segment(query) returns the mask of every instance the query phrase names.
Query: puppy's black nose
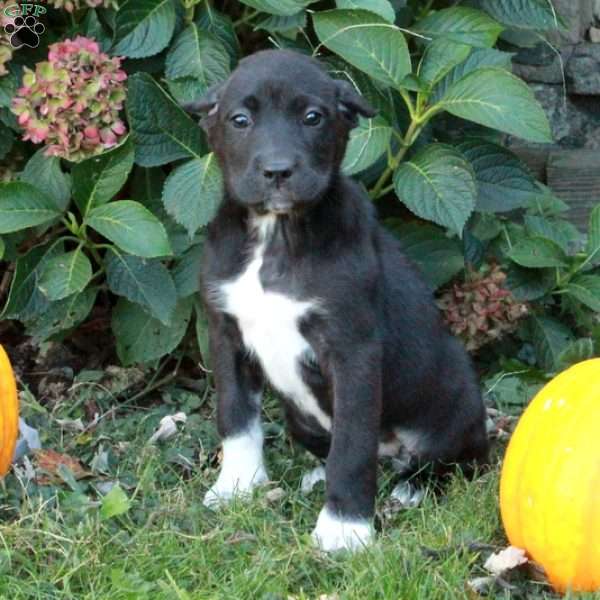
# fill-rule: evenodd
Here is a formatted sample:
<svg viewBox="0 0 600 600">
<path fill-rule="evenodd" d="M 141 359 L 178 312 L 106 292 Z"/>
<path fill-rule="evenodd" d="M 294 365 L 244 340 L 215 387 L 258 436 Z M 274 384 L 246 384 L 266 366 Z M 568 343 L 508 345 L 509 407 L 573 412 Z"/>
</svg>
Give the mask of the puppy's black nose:
<svg viewBox="0 0 600 600">
<path fill-rule="evenodd" d="M 263 175 L 266 179 L 273 180 L 278 183 L 290 178 L 293 172 L 294 164 L 292 160 L 281 158 L 270 160 L 264 163 L 262 168 L 263 170 Z"/>
</svg>

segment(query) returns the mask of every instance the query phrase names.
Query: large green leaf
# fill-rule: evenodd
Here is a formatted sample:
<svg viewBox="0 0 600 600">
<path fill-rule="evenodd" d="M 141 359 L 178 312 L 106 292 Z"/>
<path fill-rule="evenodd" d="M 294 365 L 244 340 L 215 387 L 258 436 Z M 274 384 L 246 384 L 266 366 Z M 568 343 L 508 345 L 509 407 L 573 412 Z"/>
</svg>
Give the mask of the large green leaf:
<svg viewBox="0 0 600 600">
<path fill-rule="evenodd" d="M 15 136 L 12 130 L 7 126 L 4 123 L 0 122 L 0 160 L 4 159 L 11 149 L 14 143 Z"/>
<path fill-rule="evenodd" d="M 600 313 L 600 275 L 580 275 L 572 280 L 567 287 L 567 293 L 592 310 Z"/>
<path fill-rule="evenodd" d="M 196 25 L 192 23 L 179 34 L 167 55 L 165 69 L 166 76 L 173 80 L 186 77 L 192 77 L 199 85 L 198 90 L 199 94 L 215 83 L 225 80 L 229 76 L 230 66 L 230 57 L 223 43 L 216 37 L 210 33 L 198 29 Z"/>
<path fill-rule="evenodd" d="M 174 3 L 170 0 L 128 0 L 121 6 L 116 14 L 115 46 L 112 50 L 113 54 L 126 56 L 130 58 L 143 58 L 157 54 L 167 46 L 173 34 L 176 19 Z"/>
<path fill-rule="evenodd" d="M 32 319 L 27 321 L 27 333 L 32 336 L 35 340 L 44 341 L 53 336 L 77 326 L 88 316 L 94 305 L 97 294 L 99 288 L 90 286 L 81 292 L 58 301 L 50 303 L 44 311 L 38 314 Z"/>
<path fill-rule="evenodd" d="M 227 50 L 230 57 L 230 66 L 235 63 L 240 53 L 240 45 L 237 37 L 235 28 L 229 16 L 216 11 L 210 2 L 204 2 L 196 6 L 195 23 L 201 30 L 209 32 L 221 40 Z"/>
<path fill-rule="evenodd" d="M 478 189 L 477 210 L 488 212 L 505 212 L 529 205 L 531 198 L 539 194 L 539 190 L 533 178 L 527 168 L 517 156 L 501 146 L 482 140 L 470 140 L 460 144 L 458 148 L 472 166 L 476 176 Z"/>
<path fill-rule="evenodd" d="M 595 263 L 600 262 L 600 203 L 593 210 L 590 216 L 590 221 L 588 233 L 587 252 L 590 262 Z"/>
<path fill-rule="evenodd" d="M 418 216 L 444 226 L 461 235 L 464 225 L 474 208 L 477 192 L 474 174 L 471 168 L 460 153 L 450 146 L 439 144 L 431 144 L 424 148 L 408 161 L 404 162 L 394 174 L 394 184 L 397 195 L 408 208 Z"/>
<path fill-rule="evenodd" d="M 172 272 L 178 298 L 184 298 L 199 292 L 203 245 L 197 244 L 188 249 L 174 266 Z"/>
<path fill-rule="evenodd" d="M 46 261 L 62 251 L 61 244 L 48 243 L 43 245 L 35 246 L 24 255 L 17 257 L 15 268 L 7 301 L 0 315 L 0 319 L 13 319 L 28 320 L 44 312 L 47 308 L 49 303 L 47 299 L 39 290 L 37 283 Z"/>
<path fill-rule="evenodd" d="M 577 245 L 578 240 L 582 238 L 581 234 L 575 226 L 571 222 L 564 220 L 532 215 L 525 215 L 524 222 L 527 228 L 532 234 L 552 240 L 560 246 L 566 254 L 570 251 L 572 245 Z"/>
<path fill-rule="evenodd" d="M 443 78 L 452 68 L 461 63 L 468 57 L 471 51 L 471 46 L 464 44 L 451 41 L 444 38 L 437 38 L 429 44 L 426 48 L 419 66 L 418 75 L 421 81 L 425 83 L 429 86 L 432 86 Z"/>
<path fill-rule="evenodd" d="M 195 315 L 196 313 L 195 325 L 196 337 L 198 345 L 204 363 L 203 367 L 210 370 L 210 352 L 209 343 L 208 320 L 204 308 L 199 299 L 194 300 Z"/>
<path fill-rule="evenodd" d="M 9 72 L 0 78 L 0 107 L 5 107 L 9 108 L 11 106 L 12 100 L 16 93 L 18 87 L 18 83 L 16 75 L 10 69 Z"/>
<path fill-rule="evenodd" d="M 534 316 L 529 319 L 528 323 L 539 366 L 548 371 L 554 371 L 559 365 L 559 359 L 561 354 L 573 340 L 573 336 L 570 330 L 561 322 L 549 317 L 540 317 Z"/>
<path fill-rule="evenodd" d="M 133 303 L 126 299 L 121 298 L 113 310 L 112 317 L 112 327 L 117 343 L 117 353 L 122 363 L 127 366 L 136 363 L 144 363 L 158 359 L 174 350 L 182 340 L 190 322 L 193 299 L 189 298 L 179 301 L 173 313 L 171 324 L 167 326 L 149 314 L 139 305 Z"/>
<path fill-rule="evenodd" d="M 71 183 L 69 175 L 63 172 L 60 165 L 60 159 L 57 157 L 45 155 L 45 149 L 41 148 L 28 161 L 21 175 L 20 179 L 25 182 L 30 184 L 40 190 L 46 195 L 53 200 L 56 206 L 60 211 L 64 211 L 67 207 L 69 203 L 71 195 Z"/>
<path fill-rule="evenodd" d="M 132 137 L 135 147 L 135 162 L 141 166 L 149 167 L 162 165 L 186 157 L 201 157 L 205 152 L 205 142 L 200 128 L 167 94 L 147 73 L 137 73 L 128 80 L 128 92 L 127 109 L 132 130 Z"/>
<path fill-rule="evenodd" d="M 404 252 L 413 262 L 418 265 L 425 278 L 434 289 L 446 283 L 465 268 L 464 259 L 461 245 L 456 238 L 449 238 L 441 228 L 429 224 L 403 223 L 398 224 L 389 220 L 385 222 L 399 238 Z"/>
<path fill-rule="evenodd" d="M 549 123 L 545 114 L 528 85 L 518 78 L 502 69 L 496 68 L 483 68 L 473 71 L 451 86 L 439 103 L 442 108 L 454 115 L 516 136 L 529 141 L 545 143 L 552 141 Z"/>
<path fill-rule="evenodd" d="M 336 0 L 336 6 L 341 9 L 361 9 L 370 11 L 380 16 L 390 23 L 394 23 L 396 15 L 394 9 L 389 0 Z"/>
<path fill-rule="evenodd" d="M 381 117 L 378 116 L 372 119 L 368 119 L 360 118 L 358 127 L 352 130 L 342 166 L 343 171 L 347 174 L 351 175 L 362 171 L 373 165 L 386 150 L 389 146 L 392 133 L 392 129 L 388 123 Z"/>
<path fill-rule="evenodd" d="M 149 211 L 139 203 L 128 200 L 122 200 L 103 205 L 92 209 L 88 214 L 85 223 L 110 240 L 126 252 L 140 257 L 149 258 L 171 255 L 171 250 L 165 229 L 161 222 Z"/>
<path fill-rule="evenodd" d="M 553 5 L 553 0 L 481 0 L 481 7 L 496 19 L 502 23 L 511 27 L 519 29 L 527 29 L 541 31 L 547 31 L 557 29 L 562 26 L 562 22 Z"/>
<path fill-rule="evenodd" d="M 475 70 L 487 67 L 495 67 L 510 71 L 512 54 L 500 51 L 493 48 L 475 48 L 470 54 L 466 60 L 456 66 L 435 86 L 430 100 L 434 103 L 439 101 L 453 84 L 462 79 L 468 74 Z"/>
<path fill-rule="evenodd" d="M 362 10 L 340 10 L 321 11 L 313 14 L 313 21 L 316 33 L 322 44 L 354 66 L 386 85 L 399 88 L 404 78 L 411 70 L 411 61 L 404 35 L 399 29 L 374 13 Z"/>
<path fill-rule="evenodd" d="M 212 152 L 200 159 L 195 159 L 184 164 L 175 169 L 166 180 L 163 192 L 163 200 L 165 208 L 175 221 L 186 228 L 190 237 L 194 235 L 198 229 L 206 225 L 215 215 L 222 198 L 223 190 L 223 181 L 221 171 L 217 164 L 216 158 Z"/>
<path fill-rule="evenodd" d="M 6 245 L 3 239 L 1 237 L 0 240 L 0 261 L 3 259 L 6 248 Z"/>
<path fill-rule="evenodd" d="M 506 283 L 515 298 L 520 301 L 531 301 L 540 299 L 551 291 L 556 284 L 555 273 L 553 269 L 529 269 L 521 267 L 515 264 L 508 266 Z"/>
<path fill-rule="evenodd" d="M 84 253 L 82 247 L 78 247 L 76 250 L 56 256 L 46 263 L 39 279 L 38 287 L 49 300 L 56 301 L 65 298 L 81 291 L 87 286 L 92 276 L 92 267 L 90 261 Z"/>
<path fill-rule="evenodd" d="M 450 41 L 467 44 L 476 47 L 490 47 L 494 45 L 504 27 L 485 13 L 476 9 L 457 6 L 432 12 L 417 24 L 416 30 L 426 37 L 436 39 L 442 37 Z"/>
<path fill-rule="evenodd" d="M 265 12 L 270 14 L 287 16 L 295 14 L 316 0 L 241 0 L 243 4 L 245 4 L 261 12 Z"/>
<path fill-rule="evenodd" d="M 133 145 L 129 137 L 125 142 L 114 149 L 76 164 L 72 169 L 73 197 L 82 215 L 85 216 L 92 208 L 106 203 L 119 191 L 126 182 L 133 165 L 134 157 Z"/>
<path fill-rule="evenodd" d="M 166 325 L 170 323 L 177 300 L 177 294 L 173 279 L 167 269 L 160 261 L 141 258 L 133 255 L 121 253 L 116 248 L 108 253 L 106 263 L 107 283 L 110 290 L 115 293 L 141 305 L 152 315 Z"/>
<path fill-rule="evenodd" d="M 508 257 L 516 263 L 523 267 L 532 268 L 567 267 L 567 257 L 559 245 L 548 239 L 539 236 L 535 236 L 519 240 L 508 253 Z"/>
<path fill-rule="evenodd" d="M 572 365 L 594 357 L 594 341 L 590 338 L 580 338 L 567 345 L 557 358 L 557 365 L 560 370 L 566 369 Z"/>
<path fill-rule="evenodd" d="M 269 15 L 258 21 L 254 27 L 255 30 L 263 29 L 272 33 L 296 32 L 300 29 L 304 29 L 306 26 L 307 18 L 306 11 L 302 11 L 294 15 L 289 16 Z"/>
<path fill-rule="evenodd" d="M 24 229 L 45 223 L 59 217 L 62 213 L 51 198 L 27 182 L 9 182 L 0 184 L 0 234 L 8 233 Z"/>
</svg>

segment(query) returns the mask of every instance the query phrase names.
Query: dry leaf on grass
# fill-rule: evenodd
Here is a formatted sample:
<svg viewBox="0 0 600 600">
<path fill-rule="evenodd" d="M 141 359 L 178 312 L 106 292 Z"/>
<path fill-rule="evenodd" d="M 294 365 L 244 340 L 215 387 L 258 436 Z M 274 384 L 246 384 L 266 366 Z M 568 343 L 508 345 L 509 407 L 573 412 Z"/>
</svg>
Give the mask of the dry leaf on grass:
<svg viewBox="0 0 600 600">
<path fill-rule="evenodd" d="M 81 418 L 75 419 L 56 419 L 57 424 L 59 424 L 63 429 L 78 432 L 82 432 L 86 429 Z"/>
<path fill-rule="evenodd" d="M 149 441 L 150 444 L 160 440 L 166 440 L 174 436 L 177 432 L 177 422 L 185 423 L 187 420 L 187 415 L 183 412 L 179 412 L 172 415 L 168 415 L 162 418 L 158 428 L 150 438 Z"/>
<path fill-rule="evenodd" d="M 496 576 L 486 576 L 484 577 L 479 577 L 472 579 L 467 582 L 467 589 L 471 594 L 472 596 L 475 595 L 475 597 L 488 595 L 494 588 L 496 584 Z"/>
<path fill-rule="evenodd" d="M 265 494 L 265 498 L 268 503 L 275 503 L 280 501 L 285 495 L 285 491 L 280 487 L 275 488 L 270 490 Z"/>
<path fill-rule="evenodd" d="M 492 554 L 487 560 L 484 565 L 484 568 L 492 574 L 499 576 L 510 570 L 529 562 L 524 550 L 509 545 L 509 547 L 497 553 Z"/>
<path fill-rule="evenodd" d="M 68 468 L 71 472 L 76 480 L 91 476 L 90 472 L 86 471 L 77 459 L 68 455 L 59 453 L 52 450 L 47 449 L 45 450 L 39 450 L 35 452 L 36 471 L 41 472 L 37 477 L 37 482 L 42 485 L 54 484 L 59 483 L 63 480 L 59 473 L 59 468 L 62 466 Z"/>
<path fill-rule="evenodd" d="M 231 544 L 236 544 L 246 542 L 256 541 L 256 536 L 251 533 L 243 531 L 237 531 L 231 536 L 226 540 L 226 543 Z"/>
</svg>

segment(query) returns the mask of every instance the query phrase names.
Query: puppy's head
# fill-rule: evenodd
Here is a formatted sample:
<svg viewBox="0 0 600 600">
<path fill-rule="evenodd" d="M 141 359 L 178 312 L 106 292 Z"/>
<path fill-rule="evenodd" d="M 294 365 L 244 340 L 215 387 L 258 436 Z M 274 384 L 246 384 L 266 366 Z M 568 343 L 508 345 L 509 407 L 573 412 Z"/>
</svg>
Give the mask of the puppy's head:
<svg viewBox="0 0 600 600">
<path fill-rule="evenodd" d="M 201 124 L 207 133 L 209 142 L 217 156 L 224 174 L 227 191 L 233 200 L 258 212 L 290 213 L 317 203 L 325 194 L 343 159 L 349 132 L 357 123 L 359 115 L 371 118 L 374 112 L 351 84 L 330 78 L 315 60 L 294 52 L 279 50 L 269 50 L 252 55 L 242 61 L 227 81 L 212 88 L 199 101 L 185 107 L 188 111 L 202 114 Z"/>
</svg>

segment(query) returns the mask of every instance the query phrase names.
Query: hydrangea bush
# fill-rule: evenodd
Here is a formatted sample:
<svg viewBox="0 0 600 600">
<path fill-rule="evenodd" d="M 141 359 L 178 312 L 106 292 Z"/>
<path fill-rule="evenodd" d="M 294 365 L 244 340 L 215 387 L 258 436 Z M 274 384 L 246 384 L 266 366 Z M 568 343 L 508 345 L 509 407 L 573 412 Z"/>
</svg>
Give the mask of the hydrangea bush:
<svg viewBox="0 0 600 600">
<path fill-rule="evenodd" d="M 193 341 L 207 360 L 205 319 L 196 294 L 203 230 L 218 208 L 224 183 L 201 129 L 180 107 L 226 77 L 244 54 L 275 45 L 318 56 L 334 78 L 349 80 L 379 112 L 373 119 L 362 119 L 352 135 L 342 168 L 365 186 L 389 226 L 436 292 L 447 321 L 488 371 L 511 369 L 542 377 L 596 352 L 600 335 L 596 315 L 600 308 L 600 208 L 593 213 L 586 241 L 563 216 L 566 207 L 534 179 L 518 158 L 502 145 L 505 134 L 540 143 L 552 142 L 547 119 L 527 85 L 511 73 L 511 57 L 520 38 L 538 39 L 563 26 L 551 3 L 538 0 L 474 0 L 467 4 L 444 0 L 303 0 L 220 2 L 210 0 L 56 0 L 46 3 L 39 48 L 11 48 L 5 35 L 0 42 L 0 204 L 0 258 L 4 272 L 0 318 L 17 320 L 38 340 L 60 338 L 94 316 L 98 302 L 109 309 L 117 353 L 123 363 L 152 363 L 174 351 L 184 340 Z"/>
</svg>

